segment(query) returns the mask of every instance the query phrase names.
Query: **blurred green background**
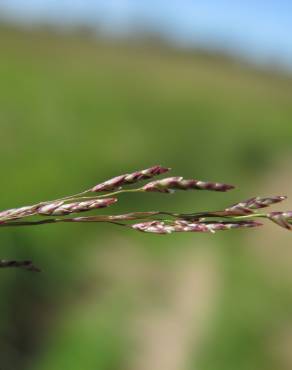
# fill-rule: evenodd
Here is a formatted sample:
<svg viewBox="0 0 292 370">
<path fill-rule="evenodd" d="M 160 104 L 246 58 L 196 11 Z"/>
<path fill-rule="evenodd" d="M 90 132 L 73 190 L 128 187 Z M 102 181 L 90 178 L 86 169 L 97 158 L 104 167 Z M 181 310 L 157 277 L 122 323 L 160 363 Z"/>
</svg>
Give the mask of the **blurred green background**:
<svg viewBox="0 0 292 370">
<path fill-rule="evenodd" d="M 158 164 L 173 167 L 172 174 L 236 184 L 237 189 L 227 194 L 186 192 L 173 194 L 122 195 L 118 204 L 105 213 L 162 209 L 190 212 L 220 207 L 256 195 L 287 195 L 291 198 L 292 78 L 289 73 L 251 66 L 247 63 L 223 55 L 176 48 L 154 40 L 118 40 L 94 37 L 89 33 L 78 31 L 64 33 L 44 28 L 26 29 L 2 25 L 0 29 L 0 68 L 1 186 L 0 209 L 11 208 L 75 193 L 113 176 Z M 291 235 L 269 222 L 264 228 L 211 235 L 174 235 L 162 237 L 123 230 L 110 225 L 50 225 L 33 228 L 1 229 L 1 258 L 31 259 L 44 270 L 40 275 L 20 270 L 2 270 L 0 280 L 0 367 L 4 370 L 49 370 L 53 369 L 120 370 L 226 370 L 291 369 L 292 311 Z M 291 200 L 280 208 L 292 208 Z"/>
</svg>

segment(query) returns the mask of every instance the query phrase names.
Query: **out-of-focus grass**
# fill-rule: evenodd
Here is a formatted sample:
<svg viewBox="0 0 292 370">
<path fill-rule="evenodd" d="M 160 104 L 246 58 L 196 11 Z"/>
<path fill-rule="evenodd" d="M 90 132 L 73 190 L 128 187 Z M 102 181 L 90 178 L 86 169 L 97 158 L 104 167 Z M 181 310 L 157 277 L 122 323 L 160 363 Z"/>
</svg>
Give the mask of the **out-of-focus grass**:
<svg viewBox="0 0 292 370">
<path fill-rule="evenodd" d="M 292 80 L 290 76 L 256 70 L 232 61 L 161 47 L 124 44 L 86 38 L 76 35 L 59 35 L 39 30 L 23 32 L 3 27 L 0 31 L 1 56 L 0 60 L 1 188 L 0 209 L 52 198 L 76 192 L 108 177 L 158 163 L 174 167 L 174 174 L 234 183 L 241 188 L 229 194 L 193 193 L 180 193 L 170 197 L 154 194 L 121 198 L 114 211 L 159 209 L 194 211 L 201 207 L 216 207 L 255 194 L 262 175 L 271 169 L 277 159 L 291 154 Z M 131 294 L 118 289 L 111 300 L 96 297 L 93 308 L 82 304 L 82 293 L 89 283 L 86 268 L 89 254 L 102 252 L 110 234 L 118 245 L 121 235 L 163 265 L 169 256 L 190 243 L 196 248 L 197 235 L 179 235 L 163 239 L 148 235 L 136 234 L 98 225 L 51 225 L 36 229 L 0 230 L 1 257 L 33 258 L 45 271 L 41 276 L 11 271 L 1 271 L 1 328 L 2 367 L 18 369 L 28 368 L 49 369 L 54 364 L 66 364 L 71 369 L 80 369 L 79 359 L 86 353 L 88 369 L 126 369 L 127 333 L 123 325 L 124 311 Z M 253 274 L 260 267 L 247 256 L 242 257 L 244 246 L 239 235 L 233 233 L 222 237 L 216 235 L 224 276 L 229 278 L 222 294 L 222 305 L 218 306 L 218 319 L 202 352 L 202 369 L 239 369 L 268 368 L 268 350 L 261 339 L 269 330 L 269 322 L 278 325 L 272 318 L 291 311 L 292 305 L 285 300 L 289 290 L 264 282 L 260 272 Z M 78 316 L 71 306 L 71 301 L 78 301 Z M 260 315 L 259 309 L 267 310 L 267 315 Z M 206 241 L 214 236 L 203 236 Z M 104 285 L 102 280 L 93 284 Z M 246 296 L 246 306 L 241 306 Z"/>
</svg>

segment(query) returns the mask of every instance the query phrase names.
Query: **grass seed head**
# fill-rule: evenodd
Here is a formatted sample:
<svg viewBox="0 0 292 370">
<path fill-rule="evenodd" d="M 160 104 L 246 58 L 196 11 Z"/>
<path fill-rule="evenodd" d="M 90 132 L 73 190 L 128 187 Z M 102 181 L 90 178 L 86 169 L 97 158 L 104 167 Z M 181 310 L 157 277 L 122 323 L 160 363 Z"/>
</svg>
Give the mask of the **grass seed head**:
<svg viewBox="0 0 292 370">
<path fill-rule="evenodd" d="M 185 179 L 182 177 L 171 177 L 160 180 L 153 181 L 147 184 L 142 189 L 147 192 L 157 192 L 170 193 L 176 190 L 189 190 L 193 189 L 198 190 L 204 190 L 224 192 L 233 189 L 235 186 L 216 182 L 209 182 L 192 179 Z"/>
<path fill-rule="evenodd" d="M 120 189 L 123 185 L 132 184 L 136 183 L 143 180 L 149 179 L 169 171 L 171 168 L 167 168 L 157 165 L 149 168 L 131 173 L 118 176 L 104 182 L 95 186 L 90 190 L 93 192 L 99 192 L 110 191 Z"/>
<path fill-rule="evenodd" d="M 59 204 L 55 203 L 56 204 L 50 204 L 40 207 L 36 212 L 41 215 L 54 216 L 62 216 L 67 215 L 72 213 L 76 213 L 89 211 L 95 209 L 104 208 L 109 206 L 116 202 L 117 202 L 117 198 L 105 198 L 101 199 L 97 199 L 85 201 L 63 204 L 65 202 L 59 202 Z"/>
</svg>

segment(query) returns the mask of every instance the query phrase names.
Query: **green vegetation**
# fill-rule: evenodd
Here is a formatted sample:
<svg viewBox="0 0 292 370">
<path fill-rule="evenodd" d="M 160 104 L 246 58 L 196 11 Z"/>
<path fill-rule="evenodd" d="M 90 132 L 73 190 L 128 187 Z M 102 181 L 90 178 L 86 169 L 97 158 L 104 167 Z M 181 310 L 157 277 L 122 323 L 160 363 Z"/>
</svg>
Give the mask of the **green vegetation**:
<svg viewBox="0 0 292 370">
<path fill-rule="evenodd" d="M 2 27 L 0 31 L 1 56 L 0 61 L 1 187 L 0 208 L 5 209 L 73 193 L 86 186 L 120 173 L 148 167 L 154 164 L 171 165 L 186 177 L 222 181 L 240 185 L 240 189 L 224 194 L 195 192 L 173 195 L 171 200 L 158 194 L 139 195 L 139 210 L 160 209 L 190 213 L 211 206 L 225 206 L 253 195 L 276 195 L 289 192 L 292 127 L 292 78 L 280 73 L 258 70 L 227 59 L 157 46 L 98 40 L 77 35 L 61 35 L 44 31 L 21 31 Z M 283 253 L 287 253 L 292 239 L 279 237 L 284 231 L 270 223 L 265 229 L 222 235 L 177 235 L 165 238 L 144 234 L 125 232 L 110 226 L 70 225 L 16 230 L 4 229 L 0 233 L 1 258 L 32 259 L 46 271 L 37 275 L 25 271 L 1 270 L 0 366 L 4 369 L 48 370 L 54 368 L 77 370 L 116 370 L 129 369 L 138 347 L 132 335 L 135 327 L 135 318 L 145 311 L 168 309 L 164 280 L 170 279 L 169 266 L 176 266 L 176 261 L 191 253 L 195 264 L 197 253 L 209 253 L 219 266 L 218 300 L 208 330 L 198 347 L 188 357 L 189 367 L 199 366 L 200 370 L 219 370 L 288 369 L 285 356 L 274 351 L 276 338 L 283 340 L 292 317 L 291 274 L 281 274 L 281 263 L 267 261 L 262 255 L 267 240 L 275 240 L 267 252 L 274 261 Z M 129 200 L 116 206 L 117 213 L 135 209 L 137 199 L 134 194 Z M 287 167 L 279 171 L 279 162 Z M 273 178 L 273 173 L 279 174 L 280 178 Z M 267 232 L 266 239 L 260 235 Z"/>
</svg>

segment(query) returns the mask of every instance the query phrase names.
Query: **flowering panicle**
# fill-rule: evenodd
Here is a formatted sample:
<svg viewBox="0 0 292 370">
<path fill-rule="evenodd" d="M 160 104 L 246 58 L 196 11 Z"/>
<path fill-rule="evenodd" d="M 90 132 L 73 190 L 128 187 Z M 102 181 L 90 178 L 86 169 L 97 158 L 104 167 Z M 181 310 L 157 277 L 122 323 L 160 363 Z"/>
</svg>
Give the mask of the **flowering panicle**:
<svg viewBox="0 0 292 370">
<path fill-rule="evenodd" d="M 117 202 L 116 196 L 121 193 L 131 192 L 144 193 L 152 192 L 165 193 L 171 193 L 177 190 L 205 190 L 223 192 L 231 190 L 235 186 L 217 182 L 202 181 L 195 179 L 185 179 L 179 176 L 150 181 L 141 187 L 127 190 L 123 189 L 123 185 L 131 185 L 143 180 L 147 180 L 167 172 L 169 168 L 157 165 L 146 169 L 118 176 L 99 184 L 88 190 L 74 195 L 51 201 L 41 202 L 34 205 L 0 211 L 0 227 L 10 227 L 40 225 L 65 222 L 69 223 L 84 222 L 82 223 L 105 222 L 125 227 L 138 231 L 157 234 L 166 234 L 188 232 L 214 233 L 218 231 L 258 227 L 263 225 L 255 219 L 268 219 L 288 230 L 292 230 L 292 211 L 260 213 L 260 210 L 285 200 L 287 196 L 255 197 L 234 204 L 221 210 L 213 211 L 207 211 L 185 214 L 160 211 L 132 212 L 123 214 L 80 216 L 76 217 L 68 216 L 74 213 L 88 212 L 110 206 Z M 0 260 L 0 267 L 19 267 L 34 271 L 39 271 L 30 261 L 12 261 Z M 36 216 L 33 220 L 27 218 L 31 216 Z M 101 196 L 99 192 L 107 192 Z"/>
</svg>

